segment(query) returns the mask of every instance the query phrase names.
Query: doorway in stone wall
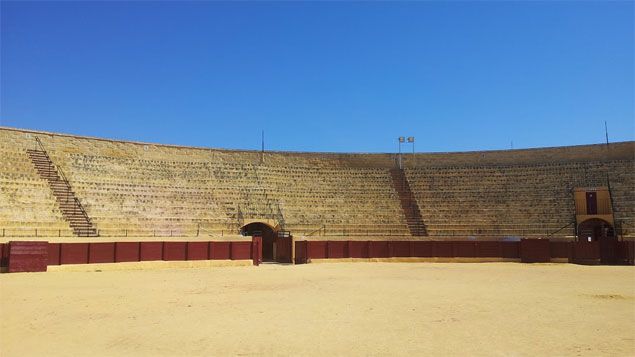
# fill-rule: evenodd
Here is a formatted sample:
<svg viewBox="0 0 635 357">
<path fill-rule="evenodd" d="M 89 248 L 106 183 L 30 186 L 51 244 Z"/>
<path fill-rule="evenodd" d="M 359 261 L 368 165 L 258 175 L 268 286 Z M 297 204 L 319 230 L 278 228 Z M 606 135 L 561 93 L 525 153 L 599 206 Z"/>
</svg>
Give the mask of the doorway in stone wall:
<svg viewBox="0 0 635 357">
<path fill-rule="evenodd" d="M 274 247 L 275 231 L 272 227 L 265 223 L 259 222 L 254 222 L 246 225 L 241 228 L 242 233 L 248 236 L 252 236 L 256 233 L 260 233 L 262 237 L 262 257 L 263 261 L 272 261 L 275 259 L 274 254 Z"/>
<path fill-rule="evenodd" d="M 616 264 L 617 260 L 617 247 L 618 241 L 614 229 L 609 222 L 603 220 L 598 218 L 593 218 L 582 222 L 578 226 L 578 236 L 580 240 L 592 242 L 598 242 L 600 253 L 600 260 L 601 264 Z"/>
</svg>

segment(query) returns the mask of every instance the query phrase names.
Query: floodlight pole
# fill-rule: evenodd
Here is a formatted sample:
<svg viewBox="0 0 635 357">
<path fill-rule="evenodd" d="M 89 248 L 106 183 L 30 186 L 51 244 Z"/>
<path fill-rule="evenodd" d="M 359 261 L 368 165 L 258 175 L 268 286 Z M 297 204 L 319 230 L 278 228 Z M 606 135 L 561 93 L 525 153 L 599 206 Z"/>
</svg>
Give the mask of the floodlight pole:
<svg viewBox="0 0 635 357">
<path fill-rule="evenodd" d="M 402 159 L 401 144 L 405 141 L 405 137 L 401 136 L 399 137 L 398 138 L 398 146 L 399 150 L 398 159 L 398 165 L 399 169 L 403 169 Z"/>
</svg>

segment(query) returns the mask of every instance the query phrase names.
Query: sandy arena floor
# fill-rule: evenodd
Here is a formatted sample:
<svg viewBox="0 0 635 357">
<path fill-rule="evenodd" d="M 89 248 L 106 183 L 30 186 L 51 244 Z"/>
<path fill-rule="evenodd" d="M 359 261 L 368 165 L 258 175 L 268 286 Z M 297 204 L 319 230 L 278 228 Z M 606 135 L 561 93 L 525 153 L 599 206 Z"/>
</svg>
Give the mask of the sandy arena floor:
<svg viewBox="0 0 635 357">
<path fill-rule="evenodd" d="M 513 263 L 470 264 L 416 263 L 339 263 L 296 266 L 268 265 L 252 267 L 95 272 L 58 272 L 0 275 L 0 356 L 65 355 L 118 356 L 127 355 L 404 355 L 408 354 L 459 355 L 635 355 L 635 269 L 631 267 L 594 267 L 571 265 L 529 265 Z"/>
</svg>

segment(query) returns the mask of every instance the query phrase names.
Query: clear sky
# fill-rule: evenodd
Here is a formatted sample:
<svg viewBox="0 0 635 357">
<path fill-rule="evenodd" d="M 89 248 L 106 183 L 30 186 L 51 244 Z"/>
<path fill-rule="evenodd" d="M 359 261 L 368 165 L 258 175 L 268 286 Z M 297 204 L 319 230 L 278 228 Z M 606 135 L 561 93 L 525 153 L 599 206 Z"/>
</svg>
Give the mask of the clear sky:
<svg viewBox="0 0 635 357">
<path fill-rule="evenodd" d="M 634 45 L 634 5 L 633 1 L 499 2 L 121 2 L 1 2 L 1 125 L 120 139 L 224 148 L 259 149 L 261 130 L 265 129 L 266 147 L 273 150 L 375 152 L 396 152 L 398 135 L 416 136 L 416 151 L 451 151 L 497 149 L 518 148 L 603 143 L 606 119 L 611 141 L 635 140 Z"/>
</svg>

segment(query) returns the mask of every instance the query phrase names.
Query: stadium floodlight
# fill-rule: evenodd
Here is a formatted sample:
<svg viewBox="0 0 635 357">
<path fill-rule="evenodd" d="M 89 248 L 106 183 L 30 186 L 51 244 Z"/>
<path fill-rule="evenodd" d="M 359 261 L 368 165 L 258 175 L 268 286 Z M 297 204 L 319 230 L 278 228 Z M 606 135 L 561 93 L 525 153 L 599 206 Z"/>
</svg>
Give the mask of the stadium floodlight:
<svg viewBox="0 0 635 357">
<path fill-rule="evenodd" d="M 398 162 L 399 169 L 403 169 L 403 164 L 401 146 L 402 143 L 406 143 L 412 144 L 412 148 L 413 158 L 414 160 L 415 147 L 414 149 L 415 137 L 413 136 L 408 136 L 407 138 L 403 136 L 399 136 L 401 137 L 398 137 L 398 145 L 399 149 Z"/>
<path fill-rule="evenodd" d="M 413 156 L 414 158 L 415 148 L 414 146 L 415 142 L 415 137 L 411 136 L 407 138 L 407 142 L 412 144 L 412 150 Z"/>
</svg>

